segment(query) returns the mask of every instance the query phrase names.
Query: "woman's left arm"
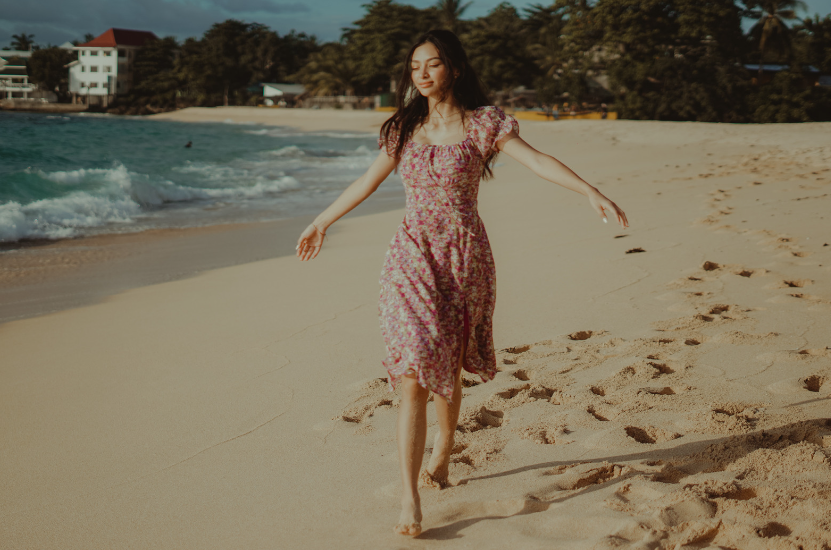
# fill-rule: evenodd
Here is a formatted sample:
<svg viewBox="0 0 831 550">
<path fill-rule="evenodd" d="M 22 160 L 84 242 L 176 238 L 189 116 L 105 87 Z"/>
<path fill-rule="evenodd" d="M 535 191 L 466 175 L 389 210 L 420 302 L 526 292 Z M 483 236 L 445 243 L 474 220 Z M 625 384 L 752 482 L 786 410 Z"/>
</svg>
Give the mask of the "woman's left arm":
<svg viewBox="0 0 831 550">
<path fill-rule="evenodd" d="M 538 151 L 525 142 L 516 132 L 512 131 L 496 143 L 496 147 L 531 170 L 541 178 L 581 194 L 587 197 L 593 209 L 605 220 L 607 216 L 606 211 L 613 213 L 619 224 L 624 228 L 628 227 L 628 221 L 624 212 L 617 205 L 580 177 L 565 165 L 551 156 Z"/>
</svg>

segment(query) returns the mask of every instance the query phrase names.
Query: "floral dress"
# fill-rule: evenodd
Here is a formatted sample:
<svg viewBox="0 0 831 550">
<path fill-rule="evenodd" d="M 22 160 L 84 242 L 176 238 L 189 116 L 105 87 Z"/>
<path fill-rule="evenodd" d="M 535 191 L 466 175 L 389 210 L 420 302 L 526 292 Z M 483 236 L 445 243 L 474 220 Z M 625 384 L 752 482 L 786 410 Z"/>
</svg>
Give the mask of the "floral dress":
<svg viewBox="0 0 831 550">
<path fill-rule="evenodd" d="M 448 399 L 453 395 L 455 375 L 465 336 L 467 341 L 464 369 L 488 381 L 497 373 L 492 331 L 492 319 L 495 302 L 495 266 L 486 232 L 477 210 L 478 189 L 484 161 L 494 150 L 496 142 L 512 131 L 518 132 L 517 121 L 497 107 L 488 106 L 475 109 L 469 119 L 465 139 L 459 143 L 447 145 L 426 145 L 408 141 L 402 153 L 399 169 L 406 191 L 406 215 L 390 244 L 380 279 L 380 325 L 388 352 L 384 364 L 389 374 L 390 385 L 394 388 L 402 375 L 412 372 L 420 385 Z M 398 141 L 391 134 L 389 142 L 379 139 L 379 146 L 392 156 Z"/>
</svg>

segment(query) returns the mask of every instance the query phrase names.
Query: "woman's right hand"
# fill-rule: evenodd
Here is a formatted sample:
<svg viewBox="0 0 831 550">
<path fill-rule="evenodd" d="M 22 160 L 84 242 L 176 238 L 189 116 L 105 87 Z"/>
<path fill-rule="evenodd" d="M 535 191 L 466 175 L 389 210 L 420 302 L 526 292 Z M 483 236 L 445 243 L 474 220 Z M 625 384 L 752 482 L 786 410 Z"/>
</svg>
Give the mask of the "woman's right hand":
<svg viewBox="0 0 831 550">
<path fill-rule="evenodd" d="M 325 233 L 316 228 L 314 224 L 310 224 L 303 232 L 299 238 L 296 250 L 297 257 L 302 261 L 313 259 L 317 256 L 321 249 L 325 235 Z"/>
</svg>

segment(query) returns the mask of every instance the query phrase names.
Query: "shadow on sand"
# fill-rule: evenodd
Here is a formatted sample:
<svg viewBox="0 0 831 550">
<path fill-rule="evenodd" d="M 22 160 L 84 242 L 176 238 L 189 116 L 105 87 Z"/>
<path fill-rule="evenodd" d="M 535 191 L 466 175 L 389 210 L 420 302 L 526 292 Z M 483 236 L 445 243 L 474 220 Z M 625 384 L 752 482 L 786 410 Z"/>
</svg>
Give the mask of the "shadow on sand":
<svg viewBox="0 0 831 550">
<path fill-rule="evenodd" d="M 639 461 L 646 464 L 663 465 L 662 469 L 652 472 L 632 471 L 610 479 L 603 478 L 569 491 L 561 497 L 551 498 L 541 498 L 527 493 L 521 496 L 500 494 L 500 498 L 511 499 L 524 499 L 524 506 L 517 512 L 506 515 L 486 515 L 461 519 L 445 525 L 425 530 L 417 539 L 424 540 L 448 540 L 462 538 L 461 531 L 482 521 L 498 520 L 546 511 L 551 505 L 564 502 L 574 497 L 610 487 L 638 475 L 649 475 L 656 481 L 667 483 L 677 483 L 685 477 L 697 473 L 722 471 L 731 463 L 758 449 L 769 448 L 783 449 L 791 445 L 805 441 L 822 445 L 819 432 L 831 429 L 831 418 L 818 418 L 739 435 L 727 436 L 641 452 L 604 457 L 578 464 L 628 463 Z M 467 478 L 460 481 L 459 486 L 481 481 L 515 475 L 536 470 L 555 469 L 559 467 L 577 465 L 573 462 L 553 461 L 529 465 L 497 473 Z M 534 491 L 541 496 L 562 490 L 558 484 L 549 484 Z M 714 451 L 730 447 L 730 453 L 718 453 Z M 559 472 L 542 475 L 555 475 Z M 730 458 L 719 458 L 726 455 Z"/>
</svg>

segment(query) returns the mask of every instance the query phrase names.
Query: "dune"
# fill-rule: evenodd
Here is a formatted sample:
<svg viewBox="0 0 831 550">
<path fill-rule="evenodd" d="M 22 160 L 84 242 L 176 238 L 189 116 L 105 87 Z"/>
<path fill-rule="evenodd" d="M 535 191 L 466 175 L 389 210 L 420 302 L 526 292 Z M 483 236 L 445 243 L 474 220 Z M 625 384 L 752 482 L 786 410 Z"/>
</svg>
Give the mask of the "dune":
<svg viewBox="0 0 831 550">
<path fill-rule="evenodd" d="M 431 548 L 661 548 L 821 549 L 831 545 L 831 334 L 831 148 L 823 142 L 831 124 L 761 126 L 629 121 L 521 122 L 521 136 L 565 162 L 627 210 L 631 230 L 602 223 L 579 196 L 541 180 L 509 158 L 500 157 L 494 179 L 482 185 L 479 208 L 493 246 L 498 282 L 495 335 L 501 372 L 488 384 L 465 374 L 462 416 L 447 489 L 423 488 L 424 534 L 413 540 L 392 534 L 400 494 L 394 431 L 399 396 L 387 390 L 377 315 L 378 283 L 384 252 L 404 211 L 395 210 L 346 219 L 333 226 L 320 257 L 306 264 L 286 256 L 207 271 L 194 277 L 131 289 L 90 305 L 0 325 L 0 433 L 4 434 L 0 467 L 0 546 L 12 548 Z M 290 120 L 263 116 L 261 122 L 316 131 L 377 128 L 384 118 L 371 113 L 325 113 L 296 111 Z M 256 110 L 218 109 L 160 115 L 181 120 L 222 120 Z M 431 410 L 428 448 L 435 429 Z"/>
</svg>

